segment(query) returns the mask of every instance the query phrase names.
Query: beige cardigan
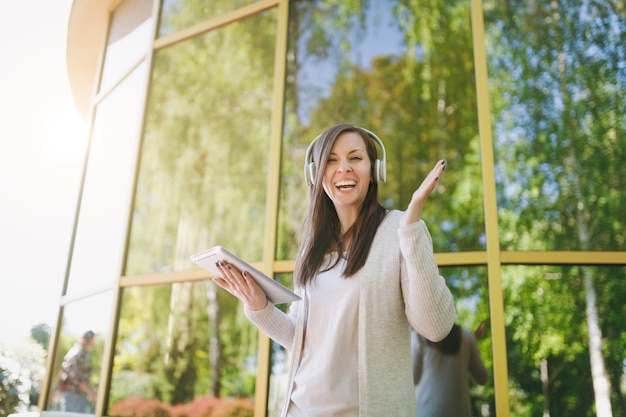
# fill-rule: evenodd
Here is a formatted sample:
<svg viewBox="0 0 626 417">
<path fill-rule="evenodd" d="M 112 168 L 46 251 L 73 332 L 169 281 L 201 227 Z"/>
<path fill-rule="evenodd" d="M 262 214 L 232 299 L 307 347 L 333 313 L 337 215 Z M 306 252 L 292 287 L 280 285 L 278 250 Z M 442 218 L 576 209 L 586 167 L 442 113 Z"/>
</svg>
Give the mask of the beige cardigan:
<svg viewBox="0 0 626 417">
<path fill-rule="evenodd" d="M 359 306 L 359 397 L 361 417 L 416 417 L 416 408 L 413 385 L 410 332 L 411 326 L 423 336 L 435 341 L 441 340 L 448 334 L 454 323 L 456 314 L 453 298 L 434 260 L 431 236 L 423 220 L 401 228 L 399 224 L 403 212 L 394 210 L 389 212 L 379 227 L 373 242 L 367 262 L 359 272 L 361 283 Z M 258 311 L 245 310 L 246 316 L 265 333 L 291 352 L 286 399 L 280 416 L 286 415 L 295 374 L 302 350 L 304 326 L 307 314 L 306 301 L 292 302 L 288 316 L 269 302 L 265 309 Z M 296 289 L 305 300 L 304 289 Z"/>
</svg>

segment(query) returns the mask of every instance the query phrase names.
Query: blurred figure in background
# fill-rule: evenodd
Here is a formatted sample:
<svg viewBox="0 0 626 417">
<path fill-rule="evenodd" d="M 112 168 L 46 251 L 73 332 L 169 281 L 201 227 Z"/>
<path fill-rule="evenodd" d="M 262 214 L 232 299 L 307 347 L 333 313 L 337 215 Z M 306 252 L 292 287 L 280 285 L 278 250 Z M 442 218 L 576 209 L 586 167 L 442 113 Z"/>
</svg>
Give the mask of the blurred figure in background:
<svg viewBox="0 0 626 417">
<path fill-rule="evenodd" d="M 96 401 L 96 393 L 91 387 L 89 383 L 92 370 L 91 357 L 90 352 L 94 345 L 95 341 L 95 335 L 93 331 L 89 330 L 78 340 L 65 356 L 61 368 L 58 389 L 63 395 L 61 407 L 62 411 L 76 412 L 81 413 L 91 413 L 93 410 L 92 404 Z"/>
<path fill-rule="evenodd" d="M 486 331 L 486 322 L 482 322 L 477 328 L 474 333 L 455 324 L 447 337 L 439 342 L 433 342 L 426 339 L 413 330 L 412 335 L 413 374 L 418 417 L 472 417 L 472 412 L 469 389 L 470 378 L 476 383 L 482 385 L 486 384 L 489 377 L 488 372 L 478 349 L 477 340 L 483 337 Z"/>
</svg>

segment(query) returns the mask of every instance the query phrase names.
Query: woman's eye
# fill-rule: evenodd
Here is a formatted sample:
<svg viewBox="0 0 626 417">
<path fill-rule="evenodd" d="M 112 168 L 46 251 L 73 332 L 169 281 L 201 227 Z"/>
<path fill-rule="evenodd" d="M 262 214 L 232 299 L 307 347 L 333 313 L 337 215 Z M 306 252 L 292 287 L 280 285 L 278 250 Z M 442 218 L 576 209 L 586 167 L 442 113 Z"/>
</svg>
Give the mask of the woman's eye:
<svg viewBox="0 0 626 417">
<path fill-rule="evenodd" d="M 353 160 L 362 160 L 363 158 L 359 156 L 354 156 L 349 159 Z"/>
</svg>

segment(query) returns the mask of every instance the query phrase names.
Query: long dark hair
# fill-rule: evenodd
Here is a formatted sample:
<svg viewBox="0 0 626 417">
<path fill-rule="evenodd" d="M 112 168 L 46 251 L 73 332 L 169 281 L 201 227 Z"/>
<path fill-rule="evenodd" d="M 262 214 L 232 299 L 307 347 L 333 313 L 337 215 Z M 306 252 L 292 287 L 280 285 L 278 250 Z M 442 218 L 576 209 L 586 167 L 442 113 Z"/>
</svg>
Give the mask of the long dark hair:
<svg viewBox="0 0 626 417">
<path fill-rule="evenodd" d="M 298 253 L 295 269 L 295 282 L 304 287 L 307 283 L 311 282 L 322 266 L 326 254 L 332 250 L 336 250 L 340 254 L 348 251 L 349 255 L 344 273 L 345 277 L 353 276 L 365 263 L 376 232 L 386 213 L 386 209 L 378 202 L 378 183 L 371 181 L 364 201 L 360 209 L 360 213 L 355 223 L 341 237 L 341 226 L 334 205 L 323 189 L 322 181 L 329 154 L 337 138 L 345 132 L 355 132 L 363 138 L 371 165 L 371 176 L 374 171 L 374 162 L 377 158 L 376 147 L 373 140 L 364 130 L 349 124 L 339 124 L 329 128 L 320 135 L 313 146 L 312 153 L 316 168 L 314 181 L 310 189 L 310 203 L 304 226 L 304 238 Z M 340 260 L 338 256 L 333 265 L 328 266 L 329 270 Z M 348 246 L 343 242 L 349 242 Z"/>
<path fill-rule="evenodd" d="M 442 353 L 446 355 L 454 355 L 459 351 L 461 343 L 461 328 L 458 324 L 454 324 L 449 334 L 442 340 L 438 342 L 428 341 L 428 344 L 438 349 Z"/>
</svg>

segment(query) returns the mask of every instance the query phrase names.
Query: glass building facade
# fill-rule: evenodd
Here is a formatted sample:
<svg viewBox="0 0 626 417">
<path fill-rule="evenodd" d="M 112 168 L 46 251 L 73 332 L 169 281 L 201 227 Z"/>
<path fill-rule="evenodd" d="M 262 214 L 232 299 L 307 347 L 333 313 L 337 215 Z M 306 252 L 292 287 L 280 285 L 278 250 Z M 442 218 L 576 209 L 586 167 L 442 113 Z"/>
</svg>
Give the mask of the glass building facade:
<svg viewBox="0 0 626 417">
<path fill-rule="evenodd" d="M 345 121 L 374 131 L 386 145 L 387 182 L 378 188 L 384 207 L 403 209 L 436 160 L 446 159 L 446 172 L 422 215 L 432 235 L 436 259 L 455 297 L 459 323 L 470 329 L 487 320 L 489 330 L 478 346 L 492 376 L 487 385 L 470 387 L 476 416 L 604 416 L 625 414 L 626 310 L 626 163 L 626 12 L 623 3 L 606 1 L 496 2 L 473 0 L 250 1 L 122 0 L 98 13 L 104 29 L 92 46 L 99 49 L 88 101 L 81 109 L 90 123 L 89 141 L 63 294 L 49 353 L 47 376 L 40 399 L 43 414 L 60 414 L 62 396 L 55 385 L 63 357 L 76 337 L 89 329 L 96 333 L 90 382 L 99 394 L 91 409 L 98 416 L 136 417 L 277 416 L 284 396 L 287 352 L 246 321 L 241 303 L 213 283 L 210 274 L 190 262 L 189 255 L 218 244 L 228 248 L 289 287 L 309 194 L 301 171 L 309 142 L 329 125 Z M 94 24 L 78 12 L 91 2 L 75 0 L 70 24 Z"/>
</svg>

